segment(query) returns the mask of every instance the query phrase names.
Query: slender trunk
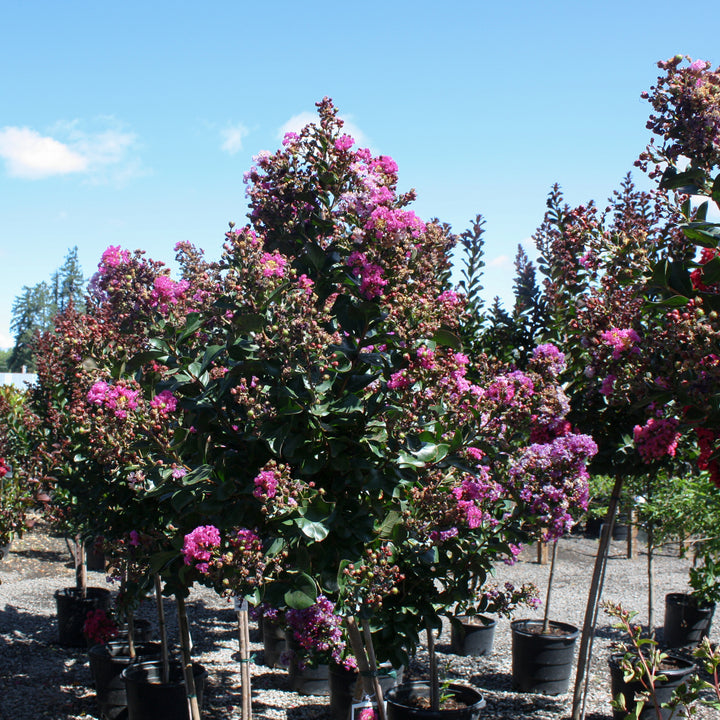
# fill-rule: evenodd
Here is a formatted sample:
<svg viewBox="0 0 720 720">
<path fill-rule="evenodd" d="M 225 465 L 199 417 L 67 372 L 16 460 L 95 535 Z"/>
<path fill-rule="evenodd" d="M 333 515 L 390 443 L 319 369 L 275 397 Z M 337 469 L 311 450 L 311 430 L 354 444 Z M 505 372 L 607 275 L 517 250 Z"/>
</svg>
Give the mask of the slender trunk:
<svg viewBox="0 0 720 720">
<path fill-rule="evenodd" d="M 432 628 L 428 625 L 426 629 L 429 659 L 430 675 L 430 695 L 431 709 L 434 713 L 439 711 L 440 698 L 439 685 L 439 677 L 437 661 L 435 650 L 435 641 Z"/>
<path fill-rule="evenodd" d="M 647 567 L 648 589 L 648 626 L 650 637 L 655 639 L 654 605 L 654 534 L 653 523 L 649 522 L 647 530 Z"/>
<path fill-rule="evenodd" d="M 546 596 L 544 615 L 542 633 L 547 634 L 550 628 L 550 616 L 551 596 L 556 563 L 558 542 L 556 538 L 553 543 L 550 571 Z"/>
<path fill-rule="evenodd" d="M 84 600 L 87 596 L 87 573 L 85 559 L 85 549 L 82 537 L 78 534 L 75 538 L 75 551 L 74 555 L 76 582 L 76 587 L 80 592 L 81 596 Z"/>
<path fill-rule="evenodd" d="M 251 720 L 252 707 L 251 702 L 251 683 L 249 663 L 250 662 L 249 645 L 248 606 L 247 600 L 243 600 L 242 603 L 237 603 L 236 597 L 236 606 L 238 623 L 239 639 L 239 648 L 241 668 L 241 682 L 242 710 L 241 716 L 242 720 Z"/>
<path fill-rule="evenodd" d="M 572 720 L 580 720 L 584 715 L 584 709 L 585 677 L 590 659 L 591 643 L 597 616 L 597 608 L 602 590 L 602 586 L 610 541 L 620 494 L 624 481 L 624 475 L 618 472 L 616 476 L 605 520 L 605 526 L 601 538 L 592 578 L 586 609 L 578 656 L 576 676 L 574 690 L 572 714 Z"/>
<path fill-rule="evenodd" d="M 176 598 L 182 657 L 183 673 L 191 720 L 200 720 L 200 714 L 194 679 L 192 664 L 192 660 L 190 654 L 190 638 L 188 625 L 187 612 L 184 598 L 176 594 Z"/>
<path fill-rule="evenodd" d="M 163 683 L 169 683 L 169 655 L 167 635 L 167 630 L 162 593 L 161 580 L 159 575 L 155 573 L 154 577 L 156 601 L 161 647 L 162 675 L 161 678 Z"/>
<path fill-rule="evenodd" d="M 367 619 L 363 619 L 362 623 L 365 645 L 365 650 L 367 654 L 369 666 L 372 674 L 373 686 L 378 707 L 378 709 L 382 708 L 381 717 L 384 720 L 385 710 L 385 706 L 382 688 L 379 681 L 378 672 L 378 668 L 369 623 Z"/>
<path fill-rule="evenodd" d="M 354 616 L 346 616 L 345 622 L 353 652 L 357 662 L 358 668 L 364 691 L 369 696 L 376 694 L 377 697 L 382 697 L 382 692 L 377 675 L 377 667 L 371 668 L 361 634 Z M 379 720 L 386 720 L 386 716 L 384 703 L 378 701 L 377 710 Z M 371 650 L 373 659 L 374 659 L 374 651 Z M 370 646 L 372 649 L 372 642 L 370 639 Z"/>
</svg>

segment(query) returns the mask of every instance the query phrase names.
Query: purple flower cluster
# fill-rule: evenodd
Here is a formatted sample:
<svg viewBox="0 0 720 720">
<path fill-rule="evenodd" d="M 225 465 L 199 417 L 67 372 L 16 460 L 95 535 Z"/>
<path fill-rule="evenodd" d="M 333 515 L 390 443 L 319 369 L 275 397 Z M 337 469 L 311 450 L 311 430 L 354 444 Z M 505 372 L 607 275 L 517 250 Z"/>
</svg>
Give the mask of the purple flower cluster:
<svg viewBox="0 0 720 720">
<path fill-rule="evenodd" d="M 319 595 L 315 604 L 305 609 L 288 609 L 286 613 L 286 621 L 292 632 L 292 637 L 299 647 L 303 662 L 310 665 L 331 660 L 350 669 L 357 667 L 353 656 L 345 657 L 346 649 L 346 643 L 343 637 L 342 626 L 342 618 L 334 612 L 336 607 L 327 597 Z"/>
<path fill-rule="evenodd" d="M 545 539 L 558 538 L 573 526 L 571 510 L 580 511 L 586 510 L 589 496 L 585 463 L 597 453 L 597 446 L 590 436 L 578 434 L 569 434 L 555 439 L 551 443 L 533 444 L 525 448 L 510 469 L 510 484 L 529 511 L 545 529 Z"/>
</svg>

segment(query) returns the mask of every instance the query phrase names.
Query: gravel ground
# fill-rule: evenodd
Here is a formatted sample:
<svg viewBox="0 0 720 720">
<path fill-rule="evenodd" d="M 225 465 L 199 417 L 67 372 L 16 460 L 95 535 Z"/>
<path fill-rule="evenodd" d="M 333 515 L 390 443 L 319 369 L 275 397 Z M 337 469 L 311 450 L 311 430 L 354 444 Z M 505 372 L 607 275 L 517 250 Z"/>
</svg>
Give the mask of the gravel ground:
<svg viewBox="0 0 720 720">
<path fill-rule="evenodd" d="M 54 590 L 74 585 L 74 571 L 65 541 L 48 535 L 39 525 L 21 541 L 17 541 L 0 567 L 0 720 L 72 720 L 100 718 L 93 690 L 86 651 L 60 647 L 57 642 L 57 626 Z M 487 704 L 482 717 L 494 720 L 533 718 L 540 720 L 563 720 L 570 717 L 572 693 L 556 697 L 516 693 L 511 689 L 511 637 L 509 620 L 499 619 L 492 654 L 481 658 L 467 658 L 450 654 L 447 627 L 438 641 L 440 668 L 449 668 L 449 676 L 482 690 Z M 204 589 L 194 588 L 187 602 L 194 644 L 193 658 L 205 666 L 209 674 L 203 716 L 204 720 L 233 720 L 239 718 L 241 705 L 236 616 L 230 604 Z M 331 720 L 326 698 L 299 695 L 290 691 L 287 672 L 262 666 L 263 652 L 258 629 L 253 622 L 250 632 L 252 652 L 253 717 L 261 720 L 313 718 Z M 573 535 L 559 543 L 551 617 L 581 627 L 598 540 Z M 637 559 L 627 560 L 624 542 L 612 542 L 603 598 L 622 602 L 626 608 L 640 611 L 638 622 L 647 621 L 646 554 L 642 543 Z M 611 719 L 608 660 L 611 640 L 620 637 L 607 616 L 600 613 L 586 703 L 586 720 Z M 665 593 L 687 591 L 687 561 L 678 557 L 676 545 L 663 550 L 656 558 L 655 625 L 662 625 Z M 515 566 L 499 568 L 498 581 L 535 582 L 544 593 L 550 567 L 538 563 L 534 549 L 527 549 Z M 409 671 L 419 676 L 427 670 L 427 654 L 420 650 Z M 167 606 L 171 640 L 178 638 L 172 601 Z M 89 585 L 109 588 L 102 573 L 90 572 Z M 705 720 L 717 719 L 716 712 L 704 707 L 695 717 Z M 138 615 L 153 620 L 153 604 L 146 604 Z M 541 611 L 522 611 L 522 617 L 541 617 Z M 718 640 L 717 622 L 710 640 Z"/>
</svg>

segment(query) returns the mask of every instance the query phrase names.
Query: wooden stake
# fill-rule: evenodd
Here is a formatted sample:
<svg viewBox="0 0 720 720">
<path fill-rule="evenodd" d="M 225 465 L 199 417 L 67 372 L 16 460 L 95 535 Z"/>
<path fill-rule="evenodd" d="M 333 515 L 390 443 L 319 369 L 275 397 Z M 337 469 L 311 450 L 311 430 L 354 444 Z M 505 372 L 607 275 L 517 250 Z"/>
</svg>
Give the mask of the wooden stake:
<svg viewBox="0 0 720 720">
<path fill-rule="evenodd" d="M 348 634 L 355 658 L 357 662 L 361 680 L 365 693 L 369 696 L 375 695 L 381 699 L 382 693 L 377 675 L 377 667 L 371 668 L 360 631 L 354 617 L 349 616 L 345 618 L 345 623 L 348 630 Z M 386 716 L 384 702 L 378 702 L 377 709 L 379 720 L 386 720 Z"/>
<path fill-rule="evenodd" d="M 242 604 L 238 602 L 239 598 L 235 598 L 235 606 L 237 614 L 239 638 L 239 651 L 241 667 L 241 689 L 242 705 L 241 716 L 242 720 L 251 720 L 252 711 L 250 663 L 249 644 L 248 601 L 243 599 Z"/>
<path fill-rule="evenodd" d="M 167 635 L 167 631 L 162 593 L 161 580 L 159 574 L 155 574 L 154 577 L 156 601 L 161 645 L 162 674 L 161 678 L 163 683 L 169 683 L 169 655 Z"/>
<path fill-rule="evenodd" d="M 572 709 L 572 720 L 580 720 L 584 717 L 585 677 L 591 654 L 592 644 L 591 642 L 597 615 L 597 608 L 601 593 L 610 542 L 620 495 L 624 482 L 624 473 L 617 472 L 605 520 L 605 525 L 602 532 L 591 583 L 586 609 L 578 657 Z"/>
<path fill-rule="evenodd" d="M 182 656 L 182 662 L 184 678 L 190 713 L 191 720 L 200 720 L 200 714 L 193 673 L 192 664 L 192 660 L 190 654 L 190 639 L 186 608 L 184 598 L 179 595 L 175 595 L 176 599 Z"/>
</svg>

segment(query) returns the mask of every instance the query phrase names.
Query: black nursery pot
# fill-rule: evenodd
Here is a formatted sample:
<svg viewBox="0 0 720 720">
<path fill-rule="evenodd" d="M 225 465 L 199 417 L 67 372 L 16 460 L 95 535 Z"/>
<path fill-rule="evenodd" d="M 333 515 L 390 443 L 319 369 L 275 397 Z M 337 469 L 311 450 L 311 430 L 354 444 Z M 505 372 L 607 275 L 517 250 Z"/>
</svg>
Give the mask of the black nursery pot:
<svg viewBox="0 0 720 720">
<path fill-rule="evenodd" d="M 465 707 L 442 709 L 435 711 L 421 707 L 416 704 L 417 698 L 430 698 L 430 685 L 422 681 L 415 681 L 402 684 L 390 689 L 386 694 L 388 720 L 475 720 L 480 716 L 485 705 L 485 701 L 482 695 L 475 689 L 467 686 L 456 684 L 451 684 L 442 690 L 452 695 L 455 700 L 465 705 Z"/>
<path fill-rule="evenodd" d="M 356 684 L 360 678 L 357 670 L 349 670 L 339 665 L 331 664 L 329 668 L 329 690 L 330 714 L 334 720 L 347 720 L 352 705 Z M 393 687 L 403 680 L 404 666 L 397 670 L 392 669 L 389 663 L 382 665 L 378 668 L 379 672 L 378 679 L 384 696 Z"/>
<path fill-rule="evenodd" d="M 86 591 L 86 595 L 84 599 L 80 590 L 73 587 L 55 591 L 54 597 L 56 601 L 59 637 L 59 644 L 70 647 L 87 647 L 87 642 L 83 632 L 83 628 L 89 612 L 100 609 L 107 610 L 110 600 L 110 591 L 103 588 L 89 587 Z"/>
<path fill-rule="evenodd" d="M 699 606 L 696 601 L 691 595 L 683 593 L 670 593 L 665 596 L 665 612 L 663 638 L 665 647 L 673 648 L 699 645 L 703 638 L 709 634 L 716 603 L 707 603 Z"/>
<path fill-rule="evenodd" d="M 478 615 L 476 616 L 458 616 L 450 618 L 451 632 L 451 651 L 455 654 L 462 656 L 482 656 L 491 654 L 497 621 L 492 618 Z"/>
<path fill-rule="evenodd" d="M 550 631 L 547 635 L 542 633 L 543 622 L 539 620 L 518 620 L 511 623 L 512 635 L 512 678 L 513 686 L 517 691 L 550 695 L 562 694 L 568 691 L 574 655 L 575 644 L 580 629 L 568 624 L 559 622 L 550 622 Z"/>
<path fill-rule="evenodd" d="M 661 667 L 661 672 L 667 679 L 663 681 L 655 681 L 655 693 L 657 702 L 661 705 L 670 701 L 673 693 L 692 673 L 695 669 L 695 665 L 692 661 L 676 656 L 668 655 L 666 659 L 666 665 Z M 622 656 L 614 655 L 609 658 L 609 662 L 611 678 L 611 691 L 613 700 L 621 693 L 625 698 L 626 710 L 613 710 L 613 720 L 624 720 L 628 712 L 632 711 L 635 705 L 635 696 L 643 691 L 643 687 L 640 681 L 626 683 L 623 678 L 623 673 L 620 663 Z M 676 708 L 657 708 L 650 698 L 645 704 L 637 720 L 657 720 L 657 709 L 659 709 L 662 720 L 668 720 L 681 717 L 683 705 Z"/>
<path fill-rule="evenodd" d="M 136 643 L 135 648 L 135 658 L 131 658 L 129 654 L 129 645 L 126 640 L 115 640 L 105 644 L 92 646 L 89 651 L 90 667 L 95 687 L 98 704 L 103 718 L 107 720 L 124 720 L 128 717 L 126 689 L 124 680 L 121 675 L 124 669 L 134 662 L 141 662 L 153 659 L 159 659 L 161 651 L 160 643 Z"/>
<path fill-rule="evenodd" d="M 190 720 L 189 704 L 181 664 L 177 662 L 170 662 L 169 683 L 162 683 L 162 663 L 158 661 L 146 661 L 130 665 L 121 672 L 126 686 L 128 720 Z M 193 663 L 192 669 L 195 682 L 198 705 L 202 709 L 204 688 L 207 672 L 201 664 Z"/>
</svg>

